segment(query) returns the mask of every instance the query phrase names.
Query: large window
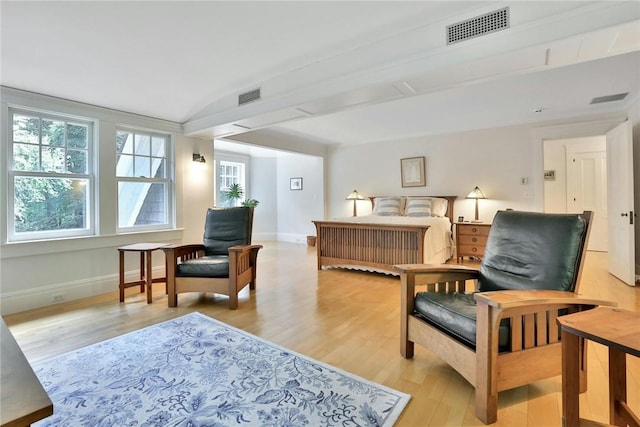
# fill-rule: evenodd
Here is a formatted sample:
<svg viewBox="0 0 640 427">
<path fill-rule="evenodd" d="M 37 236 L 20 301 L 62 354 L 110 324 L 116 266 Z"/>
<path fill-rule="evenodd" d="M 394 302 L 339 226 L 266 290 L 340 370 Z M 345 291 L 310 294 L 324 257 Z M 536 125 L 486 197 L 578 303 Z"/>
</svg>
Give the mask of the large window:
<svg viewBox="0 0 640 427">
<path fill-rule="evenodd" d="M 123 231 L 130 231 L 144 229 L 160 229 L 169 228 L 172 224 L 172 193 L 170 162 L 170 143 L 171 139 L 169 135 L 150 132 L 126 129 L 117 129 L 116 142 L 116 154 L 117 158 L 116 173 L 118 188 L 118 230 Z"/>
<path fill-rule="evenodd" d="M 94 234 L 93 197 L 94 179 L 92 164 L 93 121 L 85 119 L 78 119 L 17 109 L 9 109 L 12 126 L 10 141 L 9 188 L 9 213 L 8 218 L 9 240 L 14 241 L 54 238 Z"/>
</svg>

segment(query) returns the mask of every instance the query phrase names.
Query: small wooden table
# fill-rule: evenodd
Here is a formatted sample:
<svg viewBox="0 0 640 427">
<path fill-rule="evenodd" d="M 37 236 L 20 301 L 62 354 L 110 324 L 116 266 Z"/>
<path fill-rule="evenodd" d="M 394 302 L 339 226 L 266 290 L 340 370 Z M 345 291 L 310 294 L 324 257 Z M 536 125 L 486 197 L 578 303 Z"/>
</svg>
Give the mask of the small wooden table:
<svg viewBox="0 0 640 427">
<path fill-rule="evenodd" d="M 11 333 L 2 318 L 0 329 L 0 426 L 5 427 L 27 426 L 53 414 L 53 404 Z"/>
<path fill-rule="evenodd" d="M 556 319 L 561 328 L 562 356 L 562 379 L 563 427 L 580 426 L 579 411 L 579 355 L 582 339 L 588 339 L 609 347 L 609 391 L 610 423 L 617 426 L 640 426 L 640 420 L 627 405 L 626 368 L 626 353 L 640 358 L 640 314 L 616 308 L 606 307 L 598 307 L 594 309 L 559 317 Z"/>
<path fill-rule="evenodd" d="M 118 248 L 119 254 L 119 282 L 120 302 L 124 302 L 124 291 L 126 288 L 139 285 L 141 294 L 145 291 L 145 285 L 147 292 L 147 303 L 152 303 L 152 283 L 157 282 L 165 282 L 166 278 L 152 278 L 152 252 L 160 249 L 169 245 L 168 243 L 139 243 L 120 247 Z M 140 252 L 140 280 L 129 282 L 125 282 L 125 252 Z"/>
</svg>

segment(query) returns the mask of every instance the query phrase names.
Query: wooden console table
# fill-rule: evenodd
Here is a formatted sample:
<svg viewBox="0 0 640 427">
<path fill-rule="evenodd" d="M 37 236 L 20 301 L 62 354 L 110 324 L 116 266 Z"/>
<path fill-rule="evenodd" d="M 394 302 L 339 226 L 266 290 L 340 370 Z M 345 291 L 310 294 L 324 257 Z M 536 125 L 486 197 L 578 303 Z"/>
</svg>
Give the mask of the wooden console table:
<svg viewBox="0 0 640 427">
<path fill-rule="evenodd" d="M 601 344 L 609 348 L 609 394 L 610 424 L 618 426 L 631 426 L 640 427 L 640 420 L 631 410 L 627 404 L 626 371 L 626 354 L 640 357 L 640 314 L 616 308 L 606 307 L 599 307 L 594 309 L 559 317 L 555 319 L 561 328 L 562 356 L 562 411 L 564 427 L 580 426 L 579 409 L 579 354 L 582 340 L 587 339 Z"/>
<path fill-rule="evenodd" d="M 119 254 L 119 292 L 120 302 L 124 302 L 124 290 L 129 287 L 140 285 L 140 292 L 143 293 L 146 285 L 147 297 L 147 303 L 152 303 L 152 283 L 157 282 L 165 282 L 165 277 L 159 278 L 152 278 L 152 252 L 169 245 L 168 243 L 139 243 L 120 247 L 118 248 Z M 135 252 L 139 252 L 140 256 L 140 280 L 129 282 L 125 282 L 125 251 Z"/>
<path fill-rule="evenodd" d="M 0 327 L 0 427 L 10 427 L 27 426 L 53 414 L 53 404 L 31 367 L 5 323 L 3 318 Z"/>
</svg>

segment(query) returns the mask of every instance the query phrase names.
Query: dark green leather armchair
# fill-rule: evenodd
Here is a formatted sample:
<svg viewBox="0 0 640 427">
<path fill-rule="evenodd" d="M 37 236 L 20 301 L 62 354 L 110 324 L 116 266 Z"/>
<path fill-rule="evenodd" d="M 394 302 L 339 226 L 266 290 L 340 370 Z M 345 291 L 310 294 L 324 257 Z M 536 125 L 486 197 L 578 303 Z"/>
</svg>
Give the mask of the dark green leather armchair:
<svg viewBox="0 0 640 427">
<path fill-rule="evenodd" d="M 203 243 L 168 247 L 164 248 L 166 260 L 168 303 L 169 307 L 177 307 L 177 294 L 187 292 L 198 292 L 222 294 L 229 296 L 229 309 L 238 309 L 238 292 L 248 285 L 252 291 L 256 286 L 257 255 L 262 245 L 251 245 L 252 233 L 253 208 L 245 207 L 223 209 L 208 209 L 206 217 Z"/>
<path fill-rule="evenodd" d="M 611 303 L 604 301 L 582 298 L 576 293 L 584 260 L 592 213 L 574 214 L 548 214 L 500 210 L 495 216 L 488 238 L 485 254 L 479 269 L 453 265 L 430 266 L 426 265 L 395 265 L 401 277 L 401 353 L 406 359 L 414 356 L 414 342 L 422 345 L 441 357 L 476 388 L 476 416 L 486 424 L 497 421 L 497 392 L 561 374 L 561 350 L 556 316 Z M 586 360 L 581 378 L 582 391 L 586 390 Z M 476 285 L 473 289 L 467 289 L 468 280 Z M 427 289 L 416 293 L 420 285 Z M 582 355 L 586 358 L 586 346 Z"/>
</svg>

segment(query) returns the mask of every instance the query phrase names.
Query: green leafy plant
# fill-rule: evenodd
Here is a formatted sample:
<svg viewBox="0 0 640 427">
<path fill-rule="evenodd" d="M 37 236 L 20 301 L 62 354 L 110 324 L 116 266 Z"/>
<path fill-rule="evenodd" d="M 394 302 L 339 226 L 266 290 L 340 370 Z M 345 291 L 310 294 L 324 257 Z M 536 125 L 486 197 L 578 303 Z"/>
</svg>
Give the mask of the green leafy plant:
<svg viewBox="0 0 640 427">
<path fill-rule="evenodd" d="M 259 203 L 259 201 L 255 199 L 250 198 L 242 202 L 242 206 L 255 208 Z"/>
<path fill-rule="evenodd" d="M 244 190 L 241 185 L 236 183 L 230 186 L 227 191 L 223 192 L 223 196 L 227 202 L 228 206 L 237 206 L 239 200 L 245 195 Z M 241 202 L 241 206 L 250 207 L 256 207 L 259 203 L 259 201 L 255 199 L 250 198 Z"/>
</svg>

